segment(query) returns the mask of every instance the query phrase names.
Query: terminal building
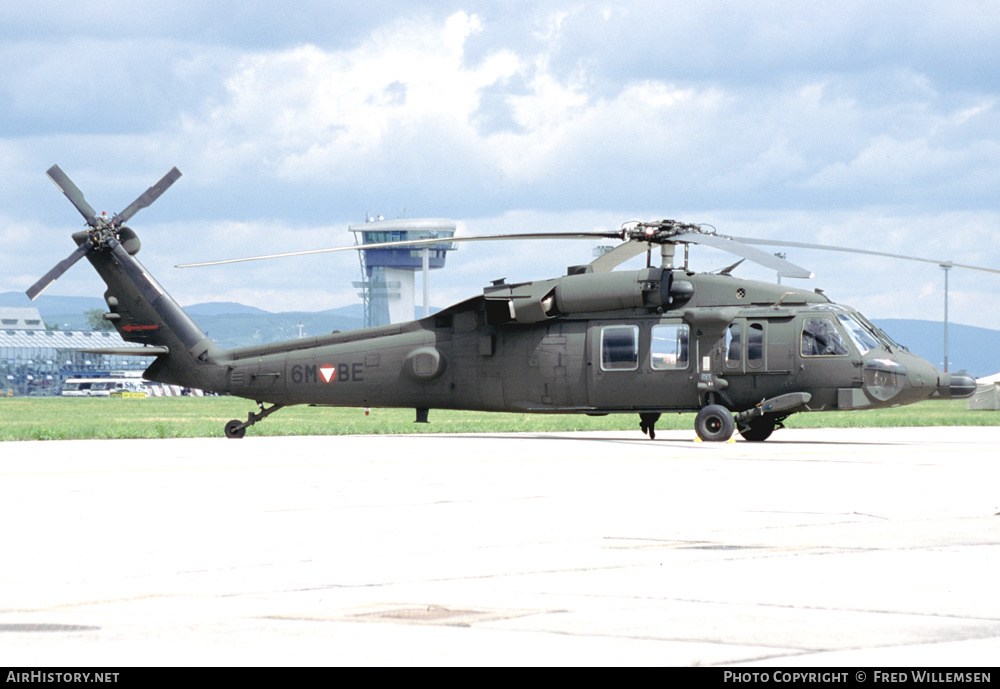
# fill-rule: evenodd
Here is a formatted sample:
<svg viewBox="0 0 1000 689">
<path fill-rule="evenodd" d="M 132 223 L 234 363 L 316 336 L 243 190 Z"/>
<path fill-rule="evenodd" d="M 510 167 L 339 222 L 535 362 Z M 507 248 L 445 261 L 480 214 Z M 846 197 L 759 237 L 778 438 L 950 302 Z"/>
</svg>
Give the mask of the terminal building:
<svg viewBox="0 0 1000 689">
<path fill-rule="evenodd" d="M 63 381 L 68 377 L 109 375 L 113 372 L 142 371 L 152 363 L 154 357 L 134 357 L 88 354 L 79 350 L 109 347 L 137 346 L 123 341 L 116 331 L 67 331 L 47 329 L 37 309 L 25 307 L 0 307 L 0 396 L 56 396 L 60 394 Z"/>
<path fill-rule="evenodd" d="M 415 318 L 415 273 L 422 271 L 424 316 L 429 315 L 429 270 L 444 268 L 447 252 L 455 248 L 452 242 L 443 241 L 439 243 L 372 249 L 359 251 L 363 280 L 355 283 L 364 304 L 364 323 L 366 327 L 411 321 Z M 349 230 L 355 234 L 355 244 L 360 245 L 387 242 L 441 238 L 446 240 L 454 236 L 457 226 L 453 220 L 437 219 L 370 220 L 363 224 L 350 225 Z"/>
</svg>

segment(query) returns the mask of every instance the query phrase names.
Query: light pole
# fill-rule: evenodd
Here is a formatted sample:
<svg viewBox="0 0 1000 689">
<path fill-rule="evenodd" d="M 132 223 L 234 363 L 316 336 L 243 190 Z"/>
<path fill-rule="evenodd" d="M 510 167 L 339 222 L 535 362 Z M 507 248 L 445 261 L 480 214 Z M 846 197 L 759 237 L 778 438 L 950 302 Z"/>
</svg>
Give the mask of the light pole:
<svg viewBox="0 0 1000 689">
<path fill-rule="evenodd" d="M 944 297 L 944 350 L 943 354 L 944 370 L 947 374 L 949 368 L 948 347 L 948 272 L 952 266 L 941 264 L 940 266 L 944 271 L 945 278 Z"/>
</svg>

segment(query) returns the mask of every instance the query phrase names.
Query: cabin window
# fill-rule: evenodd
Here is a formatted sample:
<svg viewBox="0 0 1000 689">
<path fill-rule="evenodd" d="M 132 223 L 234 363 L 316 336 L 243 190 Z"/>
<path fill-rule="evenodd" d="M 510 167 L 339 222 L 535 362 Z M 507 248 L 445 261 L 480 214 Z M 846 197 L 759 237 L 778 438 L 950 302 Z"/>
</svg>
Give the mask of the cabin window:
<svg viewBox="0 0 1000 689">
<path fill-rule="evenodd" d="M 638 366 L 638 326 L 607 326 L 602 328 L 601 341 L 601 366 L 603 370 L 636 370 Z"/>
<path fill-rule="evenodd" d="M 831 320 L 826 318 L 806 318 L 803 323 L 801 338 L 801 356 L 844 356 L 850 353 L 849 348 Z"/>
<path fill-rule="evenodd" d="M 657 325 L 652 328 L 652 335 L 650 355 L 650 367 L 655 370 L 687 369 L 689 359 L 689 326 L 685 324 L 678 324 L 674 325 Z"/>
<path fill-rule="evenodd" d="M 764 357 L 764 326 L 758 322 L 750 325 L 748 334 L 747 353 L 748 361 L 752 363 L 762 361 Z"/>
<path fill-rule="evenodd" d="M 727 329 L 725 334 L 726 364 L 731 367 L 738 366 L 741 360 L 741 326 L 737 323 L 732 323 Z"/>
</svg>

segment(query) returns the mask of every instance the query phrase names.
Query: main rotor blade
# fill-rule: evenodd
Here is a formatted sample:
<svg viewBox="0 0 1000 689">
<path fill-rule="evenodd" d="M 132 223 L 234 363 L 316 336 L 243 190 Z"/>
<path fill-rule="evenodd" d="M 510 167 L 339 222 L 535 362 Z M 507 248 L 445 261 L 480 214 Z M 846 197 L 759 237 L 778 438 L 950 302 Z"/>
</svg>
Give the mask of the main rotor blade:
<svg viewBox="0 0 1000 689">
<path fill-rule="evenodd" d="M 813 278 L 813 273 L 795 264 L 771 254 L 746 245 L 743 240 L 716 235 L 699 233 L 683 233 L 673 238 L 679 242 L 685 242 L 701 244 L 722 250 L 743 257 L 766 267 L 777 271 L 779 277 L 806 278 Z"/>
<path fill-rule="evenodd" d="M 34 300 L 57 279 L 88 252 L 92 246 L 89 240 L 87 240 L 65 259 L 60 262 L 27 290 L 26 293 L 30 300 Z"/>
<path fill-rule="evenodd" d="M 418 246 L 459 242 L 515 240 L 520 239 L 561 239 L 612 238 L 621 239 L 621 234 L 615 233 L 583 232 L 585 233 L 533 233 L 475 236 L 446 237 L 362 244 L 350 246 L 291 252 L 267 255 L 176 265 L 177 268 L 200 267 L 278 258 L 336 252 L 386 248 Z"/>
<path fill-rule="evenodd" d="M 603 254 L 594 260 L 589 264 L 594 272 L 610 272 L 619 265 L 640 254 L 646 251 L 651 246 L 647 243 L 636 241 L 628 241 L 615 247 L 611 250 Z"/>
<path fill-rule="evenodd" d="M 112 224 L 116 227 L 120 226 L 133 216 L 140 210 L 150 205 L 172 185 L 182 174 L 175 166 L 172 169 L 124 210 L 116 214 L 112 220 Z"/>
<path fill-rule="evenodd" d="M 96 214 L 93 208 L 87 203 L 82 192 L 62 170 L 58 165 L 53 165 L 46 173 L 49 177 L 84 217 L 89 225 L 93 228 L 96 224 Z"/>
<path fill-rule="evenodd" d="M 1000 273 L 998 269 L 954 263 L 954 262 L 923 258 L 884 252 L 818 244 L 772 240 L 765 240 L 750 238 L 734 238 L 736 241 L 752 244 L 810 249 L 817 250 L 834 251 L 878 256 L 929 263 L 942 266 L 957 267 L 995 273 Z"/>
</svg>

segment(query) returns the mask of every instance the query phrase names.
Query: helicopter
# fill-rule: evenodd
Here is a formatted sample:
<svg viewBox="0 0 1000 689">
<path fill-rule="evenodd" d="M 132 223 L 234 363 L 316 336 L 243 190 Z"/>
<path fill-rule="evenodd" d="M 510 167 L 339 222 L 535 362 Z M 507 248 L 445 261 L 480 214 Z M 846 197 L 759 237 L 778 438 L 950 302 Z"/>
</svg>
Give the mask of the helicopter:
<svg viewBox="0 0 1000 689">
<path fill-rule="evenodd" d="M 692 244 L 722 249 L 776 270 L 779 277 L 812 277 L 807 269 L 748 245 L 781 243 L 722 235 L 706 226 L 667 220 L 626 223 L 619 232 L 539 233 L 416 239 L 181 265 L 191 267 L 323 252 L 475 241 L 602 238 L 622 242 L 589 264 L 569 267 L 565 276 L 519 283 L 497 280 L 472 297 L 418 320 L 229 350 L 219 349 L 138 261 L 139 238 L 124 222 L 153 202 L 182 175 L 175 167 L 118 215 L 98 217 L 74 183 L 56 164 L 46 173 L 83 216 L 89 228 L 72 234 L 78 248 L 26 291 L 32 300 L 84 256 L 107 284 L 105 317 L 132 346 L 88 349 L 90 353 L 156 357 L 143 374 L 148 380 L 252 399 L 259 410 L 224 424 L 224 436 L 235 439 L 276 411 L 290 405 L 415 408 L 417 422 L 427 422 L 430 409 L 596 415 L 638 413 L 640 431 L 654 440 L 656 424 L 662 413 L 695 412 L 694 430 L 701 441 L 724 442 L 738 432 L 746 441 L 765 441 L 792 413 L 894 407 L 924 400 L 971 397 L 977 385 L 969 374 L 943 372 L 898 344 L 855 309 L 832 302 L 823 292 L 733 277 L 732 266 L 714 274 L 690 270 L 687 252 Z M 636 270 L 611 270 L 645 251 L 647 267 Z M 790 245 L 907 258 L 887 253 L 798 243 Z M 993 269 L 934 261 L 938 263 L 999 273 Z M 678 246 L 684 249 L 683 264 L 675 265 Z"/>
</svg>

